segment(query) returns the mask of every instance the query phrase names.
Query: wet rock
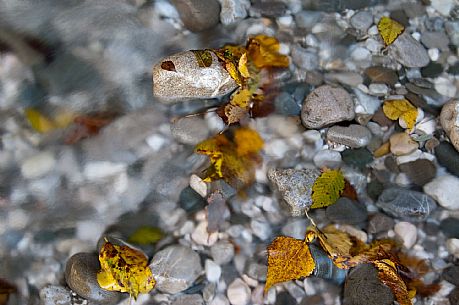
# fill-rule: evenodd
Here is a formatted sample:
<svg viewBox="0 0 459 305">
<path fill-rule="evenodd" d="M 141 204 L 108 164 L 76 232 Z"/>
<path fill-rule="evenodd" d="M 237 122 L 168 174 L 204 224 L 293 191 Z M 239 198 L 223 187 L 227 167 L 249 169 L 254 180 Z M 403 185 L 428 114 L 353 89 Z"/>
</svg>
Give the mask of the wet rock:
<svg viewBox="0 0 459 305">
<path fill-rule="evenodd" d="M 423 187 L 424 192 L 431 196 L 437 201 L 439 205 L 447 209 L 454 210 L 459 210 L 459 198 L 457 195 L 457 191 L 459 188 L 459 178 L 455 176 L 451 175 L 443 175 L 445 176 L 440 176 L 428 183 Z"/>
<path fill-rule="evenodd" d="M 97 281 L 97 273 L 100 269 L 100 266 L 97 254 L 89 253 L 78 253 L 69 258 L 66 264 L 65 273 L 65 279 L 68 286 L 76 293 L 83 298 L 102 304 L 116 304 L 120 297 L 121 293 L 107 290 L 101 288 Z"/>
<path fill-rule="evenodd" d="M 298 116 L 300 114 L 301 110 L 301 106 L 290 93 L 282 92 L 277 96 L 276 97 L 274 103 L 275 104 L 276 112 L 282 114 L 291 116 L 292 115 Z"/>
<path fill-rule="evenodd" d="M 326 212 L 327 218 L 333 222 L 341 224 L 358 224 L 362 223 L 367 220 L 368 214 L 365 205 L 345 197 L 340 197 L 336 203 L 326 208 Z"/>
<path fill-rule="evenodd" d="M 366 0 L 368 1 L 360 0 L 342 0 L 338 1 L 334 0 L 312 0 L 305 3 L 309 3 L 305 7 L 310 7 L 317 10 L 321 11 L 332 12 L 339 12 L 348 9 L 356 10 L 377 5 L 382 5 L 387 4 L 387 0 Z"/>
<path fill-rule="evenodd" d="M 366 146 L 370 142 L 372 134 L 369 129 L 363 126 L 356 124 L 352 124 L 347 127 L 338 126 L 334 126 L 329 129 L 327 133 L 327 140 L 348 146 L 352 148 L 358 148 Z"/>
<path fill-rule="evenodd" d="M 21 172 L 23 176 L 27 179 L 31 179 L 38 178 L 43 176 L 49 172 L 54 168 L 56 161 L 53 154 L 45 151 L 32 156 L 25 160 L 24 161 L 21 166 Z"/>
<path fill-rule="evenodd" d="M 459 266 L 457 265 L 453 265 L 443 270 L 442 276 L 444 280 L 445 280 L 455 285 L 455 286 L 459 286 Z"/>
<path fill-rule="evenodd" d="M 314 11 L 302 10 L 295 15 L 295 21 L 297 25 L 299 28 L 310 29 L 316 24 L 319 22 L 322 17 L 323 13 L 322 12 Z"/>
<path fill-rule="evenodd" d="M 327 82 L 338 82 L 338 83 L 352 87 L 356 87 L 361 84 L 363 83 L 363 78 L 359 73 L 351 72 L 334 72 L 332 73 L 326 73 L 325 72 L 324 77 Z"/>
<path fill-rule="evenodd" d="M 383 232 L 387 232 L 393 228 L 395 223 L 393 219 L 383 214 L 378 213 L 370 217 L 367 228 L 368 233 L 374 234 Z"/>
<path fill-rule="evenodd" d="M 367 184 L 367 188 L 366 190 L 371 199 L 376 200 L 382 192 L 384 188 L 383 184 L 377 180 L 375 178 L 374 180 Z"/>
<path fill-rule="evenodd" d="M 441 142 L 435 149 L 435 154 L 440 165 L 445 166 L 448 171 L 457 176 L 459 176 L 459 152 L 448 142 Z"/>
<path fill-rule="evenodd" d="M 457 61 L 457 62 L 451 65 L 450 66 L 447 71 L 447 73 L 454 75 L 459 75 L 459 61 Z"/>
<path fill-rule="evenodd" d="M 329 85 L 324 85 L 313 90 L 306 98 L 303 105 L 301 115 L 301 119 L 305 127 L 313 129 L 316 129 L 324 127 L 334 123 L 353 119 L 355 115 L 354 110 L 354 104 L 351 97 L 347 91 L 340 87 L 333 87 Z"/>
<path fill-rule="evenodd" d="M 457 287 L 451 291 L 448 296 L 448 301 L 449 299 L 450 304 L 459 304 L 459 288 Z"/>
<path fill-rule="evenodd" d="M 315 245 L 311 244 L 310 247 L 311 254 L 316 264 L 313 273 L 316 277 L 333 281 L 334 282 L 339 285 L 343 283 L 345 279 L 347 274 L 347 270 L 338 268 L 328 256 L 322 249 Z"/>
<path fill-rule="evenodd" d="M 303 218 L 298 218 L 294 217 L 296 218 L 290 218 L 288 219 L 286 224 L 283 226 L 281 231 L 284 236 L 288 236 L 299 239 L 303 239 L 305 235 L 309 222 L 307 219 Z"/>
<path fill-rule="evenodd" d="M 208 137 L 210 132 L 206 121 L 199 117 L 184 117 L 180 118 L 171 124 L 171 128 L 172 136 L 179 142 L 184 144 L 195 145 L 204 140 Z"/>
<path fill-rule="evenodd" d="M 369 27 L 373 24 L 373 16 L 370 12 L 366 11 L 359 11 L 351 17 L 350 22 L 353 27 L 359 30 L 363 31 L 367 31 Z"/>
<path fill-rule="evenodd" d="M 440 229 L 444 234 L 447 238 L 459 238 L 459 218 L 449 217 L 444 219 L 440 222 Z"/>
<path fill-rule="evenodd" d="M 238 278 L 228 285 L 227 294 L 228 299 L 232 305 L 245 305 L 249 304 L 251 295 L 251 291 L 247 284 L 242 280 Z"/>
<path fill-rule="evenodd" d="M 247 17 L 247 10 L 250 6 L 250 0 L 219 0 L 221 7 L 220 16 L 220 20 L 222 24 L 227 25 L 234 23 Z"/>
<path fill-rule="evenodd" d="M 420 186 L 424 185 L 430 181 L 435 178 L 437 170 L 435 165 L 432 161 L 425 159 L 419 159 L 417 160 L 408 162 L 400 164 L 399 167 L 400 171 L 406 174 L 413 183 Z"/>
<path fill-rule="evenodd" d="M 275 305 L 296 305 L 297 303 L 296 299 L 290 295 L 290 293 L 286 291 L 284 291 L 276 295 L 276 301 Z"/>
<path fill-rule="evenodd" d="M 250 15 L 254 17 L 276 17 L 285 16 L 287 9 L 287 4 L 281 1 L 271 0 L 253 0 L 250 9 Z"/>
<path fill-rule="evenodd" d="M 371 115 L 373 114 L 380 108 L 381 102 L 378 98 L 364 93 L 360 90 L 358 89 L 354 89 L 354 92 L 357 98 L 356 104 L 355 111 L 358 114 L 367 114 Z"/>
<path fill-rule="evenodd" d="M 312 50 L 305 49 L 299 46 L 294 46 L 291 53 L 292 59 L 294 64 L 300 68 L 303 69 L 310 71 L 308 70 L 314 70 L 318 68 L 319 66 L 319 58 L 317 53 Z"/>
<path fill-rule="evenodd" d="M 193 32 L 197 32 L 209 29 L 213 27 L 218 24 L 219 20 L 220 10 L 220 6 L 217 0 L 172 0 L 172 2 L 175 6 L 186 28 Z"/>
<path fill-rule="evenodd" d="M 191 51 L 186 51 L 169 56 L 164 58 L 153 67 L 153 93 L 162 103 L 167 104 L 194 99 L 219 97 L 227 94 L 234 90 L 237 86 L 235 82 L 219 62 L 217 57 L 213 52 L 208 51 L 207 55 L 211 56 L 212 60 L 210 63 L 210 56 L 208 62 L 198 62 L 196 55 Z"/>
<path fill-rule="evenodd" d="M 270 169 L 268 172 L 268 178 L 272 184 L 274 184 L 280 193 L 283 199 L 288 205 L 290 207 L 290 211 L 293 216 L 300 216 L 304 215 L 304 211 L 310 207 L 312 203 L 311 194 L 312 187 L 315 181 L 320 174 L 320 171 L 316 169 L 303 169 L 299 170 L 293 169 Z"/>
<path fill-rule="evenodd" d="M 199 294 L 183 294 L 185 295 L 180 295 L 173 300 L 171 304 L 172 305 L 204 305 L 204 301 L 202 296 Z"/>
<path fill-rule="evenodd" d="M 199 255 L 190 248 L 182 245 L 172 245 L 156 253 L 153 258 L 150 267 L 155 278 L 156 282 L 156 288 L 163 292 L 173 294 L 177 293 L 191 287 L 193 283 L 203 271 Z"/>
<path fill-rule="evenodd" d="M 424 221 L 436 207 L 434 200 L 426 194 L 420 192 L 399 188 L 391 187 L 383 191 L 379 197 L 376 205 L 389 215 L 406 220 L 413 221 Z"/>
<path fill-rule="evenodd" d="M 379 66 L 373 66 L 365 69 L 365 74 L 369 77 L 373 84 L 374 83 L 383 83 L 388 85 L 391 86 L 395 85 L 398 81 L 398 77 L 397 73 L 393 70 L 385 67 Z"/>
<path fill-rule="evenodd" d="M 71 291 L 65 287 L 49 285 L 45 287 L 40 290 L 40 298 L 43 302 L 43 305 L 72 305 Z"/>
<path fill-rule="evenodd" d="M 371 264 L 362 264 L 353 269 L 349 274 L 344 285 L 344 294 L 343 305 L 365 305 L 369 304 L 380 305 L 391 305 L 394 301 L 394 296 L 390 288 L 382 283 L 379 279 L 377 271 Z"/>
<path fill-rule="evenodd" d="M 434 78 L 438 76 L 442 73 L 443 73 L 444 68 L 443 65 L 439 64 L 440 63 L 431 62 L 426 66 L 422 68 L 421 69 L 421 74 L 423 77 L 430 78 Z"/>
<path fill-rule="evenodd" d="M 403 32 L 389 47 L 389 51 L 392 56 L 401 64 L 407 67 L 414 68 L 419 67 L 417 68 L 423 67 L 428 65 L 430 61 L 428 54 L 425 48 L 407 32 Z"/>
<path fill-rule="evenodd" d="M 406 155 L 411 153 L 415 151 L 418 147 L 419 146 L 417 142 L 411 139 L 411 137 L 407 134 L 403 132 L 399 132 L 401 133 L 396 133 L 391 136 L 389 140 L 390 142 L 390 150 L 393 154 L 397 156 Z"/>
<path fill-rule="evenodd" d="M 459 151 L 459 100 L 454 100 L 444 105 L 441 112 L 440 117 L 440 121 L 441 125 L 445 131 L 451 141 L 452 145 Z"/>
<path fill-rule="evenodd" d="M 319 168 L 339 168 L 342 163 L 342 158 L 340 153 L 336 151 L 327 149 L 325 149 L 318 152 L 314 155 L 313 161 L 315 165 Z"/>
<path fill-rule="evenodd" d="M 417 237 L 417 227 L 412 224 L 411 223 L 402 221 L 402 222 L 397 223 L 394 228 L 394 231 L 396 235 L 402 241 L 405 248 L 409 249 L 415 244 Z"/>
<path fill-rule="evenodd" d="M 439 32 L 427 31 L 422 33 L 421 41 L 428 49 L 433 48 L 437 48 L 444 51 L 448 50 L 449 40 L 448 36 L 443 32 Z"/>
<path fill-rule="evenodd" d="M 342 152 L 341 155 L 344 163 L 351 166 L 356 168 L 362 170 L 366 167 L 367 164 L 373 161 L 373 157 L 371 153 L 368 149 L 364 148 L 359 148 L 357 149 L 348 149 Z"/>
</svg>

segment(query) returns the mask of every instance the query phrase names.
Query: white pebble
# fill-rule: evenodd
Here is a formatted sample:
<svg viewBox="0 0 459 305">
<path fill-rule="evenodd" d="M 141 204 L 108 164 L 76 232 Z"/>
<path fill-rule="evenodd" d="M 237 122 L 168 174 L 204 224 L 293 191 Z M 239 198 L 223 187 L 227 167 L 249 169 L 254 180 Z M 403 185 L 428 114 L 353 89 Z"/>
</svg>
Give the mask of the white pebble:
<svg viewBox="0 0 459 305">
<path fill-rule="evenodd" d="M 207 259 L 205 262 L 205 269 L 206 277 L 209 282 L 215 282 L 215 283 L 219 281 L 221 274 L 221 267 L 214 262 L 213 260 Z"/>
<path fill-rule="evenodd" d="M 455 0 L 431 0 L 430 3 L 431 3 L 431 7 L 437 11 L 441 14 L 448 17 L 451 10 L 455 4 Z"/>
<path fill-rule="evenodd" d="M 437 48 L 433 48 L 428 50 L 428 54 L 432 62 L 433 61 L 437 61 L 439 58 L 439 50 Z"/>
<path fill-rule="evenodd" d="M 266 221 L 256 220 L 257 219 L 252 219 L 250 224 L 253 234 L 259 238 L 261 240 L 266 240 L 270 237 L 272 232 L 271 227 Z"/>
<path fill-rule="evenodd" d="M 454 97 L 456 93 L 457 89 L 455 85 L 452 82 L 452 81 L 447 78 L 443 77 L 439 77 L 434 80 L 434 82 L 435 90 L 442 95 L 449 97 Z"/>
<path fill-rule="evenodd" d="M 41 152 L 27 159 L 22 163 L 21 170 L 22 175 L 27 179 L 32 179 L 40 177 L 46 174 L 52 170 L 56 162 L 54 155 L 50 152 Z"/>
<path fill-rule="evenodd" d="M 194 174 L 192 175 L 191 175 L 189 184 L 192 189 L 198 193 L 201 197 L 205 198 L 207 195 L 207 183 L 206 183 L 198 176 Z"/>
<path fill-rule="evenodd" d="M 374 25 L 370 27 L 368 31 L 368 34 L 371 35 L 379 35 L 379 31 L 376 25 Z"/>
<path fill-rule="evenodd" d="M 403 242 L 404 247 L 408 249 L 409 249 L 415 244 L 417 237 L 417 227 L 412 224 L 408 222 L 400 222 L 395 225 L 394 230 L 396 234 Z"/>
<path fill-rule="evenodd" d="M 233 305 L 247 305 L 249 302 L 251 297 L 251 293 L 250 289 L 246 283 L 241 279 L 237 277 L 228 287 L 227 292 L 227 296 L 229 300 L 229 302 Z"/>
<path fill-rule="evenodd" d="M 192 240 L 198 244 L 201 245 L 208 246 L 212 246 L 218 239 L 218 232 L 208 233 L 207 228 L 208 224 L 207 221 L 202 221 L 204 222 L 200 222 L 191 235 Z"/>
<path fill-rule="evenodd" d="M 385 84 L 370 84 L 369 87 L 369 93 L 373 95 L 379 96 L 383 96 L 388 94 L 389 92 L 389 87 Z"/>
<path fill-rule="evenodd" d="M 446 246 L 448 250 L 448 252 L 456 258 L 459 258 L 459 239 L 453 238 L 446 240 Z"/>
<path fill-rule="evenodd" d="M 152 135 L 146 139 L 147 144 L 152 148 L 152 150 L 156 152 L 160 150 L 166 143 L 166 139 L 162 136 L 157 134 L 154 134 Z"/>
<path fill-rule="evenodd" d="M 278 17 L 277 21 L 280 26 L 289 27 L 290 27 L 293 22 L 293 17 L 289 15 L 287 16 Z"/>
<path fill-rule="evenodd" d="M 124 172 L 126 169 L 126 164 L 106 161 L 93 161 L 95 162 L 90 162 L 86 164 L 84 168 L 83 173 L 86 179 L 91 180 L 97 180 L 106 178 Z"/>
<path fill-rule="evenodd" d="M 437 177 L 428 183 L 423 187 L 424 192 L 435 199 L 438 203 L 438 204 L 447 209 L 454 210 L 459 210 L 459 196 L 457 196 L 457 191 L 459 188 L 459 178 L 450 174 L 442 176 Z"/>
<path fill-rule="evenodd" d="M 209 305 L 229 305 L 229 301 L 228 300 L 224 295 L 219 294 L 214 297 L 214 298 L 210 303 Z"/>
<path fill-rule="evenodd" d="M 351 56 L 353 59 L 354 60 L 358 62 L 361 61 L 369 60 L 371 58 L 371 54 L 369 50 L 365 48 L 361 47 L 357 47 L 351 52 Z"/>
</svg>

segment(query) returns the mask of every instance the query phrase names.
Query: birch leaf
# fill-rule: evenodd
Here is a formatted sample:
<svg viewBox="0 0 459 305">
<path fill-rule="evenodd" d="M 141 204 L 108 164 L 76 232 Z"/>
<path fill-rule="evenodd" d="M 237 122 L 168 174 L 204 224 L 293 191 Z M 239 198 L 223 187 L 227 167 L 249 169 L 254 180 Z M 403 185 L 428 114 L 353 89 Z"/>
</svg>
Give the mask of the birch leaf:
<svg viewBox="0 0 459 305">
<path fill-rule="evenodd" d="M 313 203 L 311 209 L 326 207 L 335 203 L 340 197 L 344 189 L 345 185 L 345 179 L 340 170 L 325 170 L 316 180 L 313 185 L 311 198 Z"/>
<path fill-rule="evenodd" d="M 399 35 L 403 32 L 404 28 L 401 24 L 394 20 L 388 17 L 384 16 L 380 19 L 380 20 L 377 26 L 379 32 L 386 46 L 387 46 L 393 43 Z"/>
<path fill-rule="evenodd" d="M 410 131 L 415 125 L 418 112 L 416 107 L 413 106 L 410 102 L 405 99 L 400 99 L 398 100 L 386 100 L 383 105 L 383 112 L 388 118 L 392 120 L 403 119 Z"/>
<path fill-rule="evenodd" d="M 397 301 L 401 305 L 410 305 L 412 304 L 410 296 L 407 287 L 405 283 L 398 273 L 396 264 L 392 260 L 388 259 L 383 259 L 381 260 L 377 260 L 372 262 L 374 266 L 378 269 L 378 276 L 381 281 L 392 290 Z"/>
</svg>

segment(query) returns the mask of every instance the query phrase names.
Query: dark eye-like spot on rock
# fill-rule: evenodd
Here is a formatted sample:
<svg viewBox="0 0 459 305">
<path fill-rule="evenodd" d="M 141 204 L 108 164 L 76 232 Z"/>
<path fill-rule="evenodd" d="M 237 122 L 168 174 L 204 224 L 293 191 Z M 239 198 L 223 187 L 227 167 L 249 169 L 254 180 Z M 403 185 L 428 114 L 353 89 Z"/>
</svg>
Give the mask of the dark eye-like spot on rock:
<svg viewBox="0 0 459 305">
<path fill-rule="evenodd" d="M 171 61 L 165 61 L 161 63 L 161 68 L 168 71 L 176 72 L 176 69 L 174 63 Z"/>
</svg>

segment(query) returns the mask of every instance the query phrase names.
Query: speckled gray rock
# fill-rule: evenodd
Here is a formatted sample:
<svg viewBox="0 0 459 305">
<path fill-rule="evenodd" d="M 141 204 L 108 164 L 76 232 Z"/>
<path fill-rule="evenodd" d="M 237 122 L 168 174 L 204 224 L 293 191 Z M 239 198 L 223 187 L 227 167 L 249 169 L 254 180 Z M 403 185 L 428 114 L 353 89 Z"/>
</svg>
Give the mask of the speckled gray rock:
<svg viewBox="0 0 459 305">
<path fill-rule="evenodd" d="M 406 174 L 413 183 L 417 185 L 422 186 L 432 180 L 436 175 L 437 170 L 435 165 L 432 161 L 425 159 L 417 159 L 417 160 L 404 163 L 399 165 L 400 171 Z"/>
<path fill-rule="evenodd" d="M 185 51 L 164 58 L 153 67 L 153 92 L 155 96 L 161 102 L 165 104 L 170 104 L 191 99 L 210 98 L 222 96 L 227 94 L 234 90 L 237 86 L 235 82 L 219 62 L 217 57 L 214 53 L 209 51 L 212 61 L 208 67 L 199 64 L 195 54 L 191 51 Z"/>
<path fill-rule="evenodd" d="M 220 9 L 220 5 L 217 0 L 172 0 L 171 2 L 174 4 L 186 28 L 193 32 L 197 32 L 209 29 L 213 27 L 218 24 L 219 20 Z"/>
<path fill-rule="evenodd" d="M 318 129 L 332 124 L 338 122 L 354 119 L 355 115 L 354 110 L 354 103 L 349 93 L 341 87 L 333 87 L 329 85 L 323 85 L 313 90 L 306 98 L 303 105 L 301 113 L 301 120 L 305 127 L 313 129 Z"/>
<path fill-rule="evenodd" d="M 385 285 L 379 280 L 377 270 L 371 264 L 361 264 L 352 270 L 347 277 L 344 287 L 343 305 L 365 305 L 369 304 L 380 305 L 391 305 L 394 301 L 394 296 L 389 287 Z"/>
<path fill-rule="evenodd" d="M 171 124 L 171 132 L 173 137 L 179 142 L 185 144 L 195 145 L 204 140 L 209 136 L 209 129 L 207 123 L 203 118 L 194 116 L 195 117 L 186 117 L 180 118 Z"/>
<path fill-rule="evenodd" d="M 346 127 L 342 126 L 334 126 L 329 129 L 327 133 L 327 140 L 341 144 L 346 145 L 352 148 L 358 148 L 366 146 L 370 142 L 372 135 L 369 129 L 364 126 L 356 124 L 352 124 Z"/>
<path fill-rule="evenodd" d="M 304 215 L 304 211 L 308 209 L 312 204 L 311 193 L 314 182 L 320 174 L 320 171 L 316 169 L 303 169 L 299 170 L 293 169 L 270 169 L 268 172 L 268 178 L 272 184 L 274 184 L 279 191 L 284 201 L 288 204 L 292 216 L 300 216 Z"/>
<path fill-rule="evenodd" d="M 440 117 L 440 121 L 442 126 L 456 150 L 459 151 L 459 100 L 453 100 L 444 105 L 441 112 Z"/>
<path fill-rule="evenodd" d="M 412 37 L 408 32 L 403 32 L 389 47 L 389 52 L 398 62 L 406 67 L 414 68 L 419 67 L 423 67 L 429 65 L 430 59 L 426 50 L 422 44 Z"/>
<path fill-rule="evenodd" d="M 199 255 L 190 248 L 182 245 L 172 245 L 156 253 L 153 258 L 150 267 L 155 278 L 156 282 L 156 288 L 163 292 L 173 294 L 180 292 L 190 287 L 203 271 Z"/>
<path fill-rule="evenodd" d="M 114 304 L 119 300 L 121 293 L 107 290 L 101 288 L 97 281 L 97 273 L 100 269 L 100 266 L 97 254 L 91 253 L 78 253 L 69 258 L 66 264 L 65 277 L 67 285 L 76 293 L 83 298 L 102 304 Z"/>
<path fill-rule="evenodd" d="M 392 218 L 385 215 L 381 213 L 379 213 L 370 217 L 367 228 L 367 232 L 373 234 L 382 232 L 386 232 L 392 229 L 393 229 L 395 222 Z"/>
<path fill-rule="evenodd" d="M 379 197 L 376 203 L 376 205 L 389 215 L 406 220 L 415 221 L 424 221 L 436 207 L 435 201 L 429 196 L 423 193 L 401 188 L 393 187 L 384 190 Z"/>
<path fill-rule="evenodd" d="M 361 203 L 357 202 L 345 197 L 343 197 L 338 199 L 336 203 L 332 205 L 327 207 L 326 212 L 327 218 L 333 222 L 343 224 L 357 224 L 365 222 L 368 218 L 368 214 L 365 205 Z"/>
<path fill-rule="evenodd" d="M 234 23 L 239 20 L 244 19 L 247 15 L 247 10 L 250 6 L 250 0 L 219 0 L 221 5 L 220 20 L 222 24 L 226 25 Z"/>
<path fill-rule="evenodd" d="M 350 20 L 351 25 L 355 28 L 362 31 L 365 31 L 372 25 L 373 21 L 373 16 L 370 12 L 366 11 L 360 11 L 353 15 Z"/>
<path fill-rule="evenodd" d="M 40 290 L 40 299 L 42 300 L 43 304 L 44 305 L 72 305 L 71 292 L 70 290 L 64 287 L 60 286 L 59 286 L 50 285 L 45 287 Z"/>
</svg>

